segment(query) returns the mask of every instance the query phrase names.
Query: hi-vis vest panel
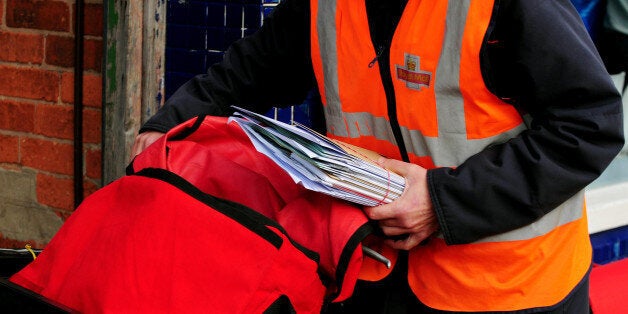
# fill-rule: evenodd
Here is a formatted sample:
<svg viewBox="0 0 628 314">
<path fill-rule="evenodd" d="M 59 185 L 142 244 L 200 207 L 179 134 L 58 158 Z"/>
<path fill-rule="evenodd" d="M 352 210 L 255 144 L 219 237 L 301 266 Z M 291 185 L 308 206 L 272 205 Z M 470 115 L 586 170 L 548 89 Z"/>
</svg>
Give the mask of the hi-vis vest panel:
<svg viewBox="0 0 628 314">
<path fill-rule="evenodd" d="M 400 158 L 398 146 L 405 146 L 411 162 L 430 168 L 442 166 L 455 167 L 488 146 L 505 142 L 528 128 L 517 110 L 491 93 L 485 85 L 481 72 L 479 54 L 493 11 L 493 0 L 408 1 L 390 46 L 390 72 L 392 76 L 398 123 L 403 137 L 403 144 L 395 140 L 388 115 L 387 102 L 378 63 L 369 67 L 376 53 L 371 40 L 364 1 L 337 0 L 321 1 L 312 0 L 311 5 L 311 35 L 313 64 L 325 111 L 328 136 L 376 151 L 391 158 Z M 580 281 L 590 265 L 591 253 L 582 194 L 581 192 L 532 225 L 484 239 L 472 244 L 447 246 L 443 239 L 435 239 L 425 246 L 419 246 L 410 252 L 409 280 L 411 288 L 422 302 L 433 308 L 456 311 L 503 311 L 549 306 L 560 302 Z M 361 278 L 376 281 L 389 273 L 374 263 L 370 269 L 364 269 Z M 383 252 L 394 260 L 390 252 Z"/>
</svg>

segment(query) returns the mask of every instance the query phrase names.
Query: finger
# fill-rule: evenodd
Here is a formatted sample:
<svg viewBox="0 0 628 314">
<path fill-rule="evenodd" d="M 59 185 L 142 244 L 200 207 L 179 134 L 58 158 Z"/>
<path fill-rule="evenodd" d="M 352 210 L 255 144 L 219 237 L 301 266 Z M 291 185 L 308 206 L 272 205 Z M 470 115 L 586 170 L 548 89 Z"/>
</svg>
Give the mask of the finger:
<svg viewBox="0 0 628 314">
<path fill-rule="evenodd" d="M 151 139 L 144 136 L 140 136 L 142 137 L 138 137 L 134 143 L 131 154 L 131 158 L 133 158 L 142 152 L 149 144 L 147 142 Z"/>
<path fill-rule="evenodd" d="M 385 235 L 388 236 L 396 236 L 400 235 L 407 234 L 411 233 L 409 229 L 397 227 L 380 226 L 380 228 Z"/>
<path fill-rule="evenodd" d="M 390 218 L 386 219 L 380 220 L 379 219 L 378 224 L 381 228 L 386 227 L 396 227 L 403 228 L 403 227 L 400 222 L 399 219 L 395 218 Z"/>
<path fill-rule="evenodd" d="M 144 146 L 137 140 L 136 140 L 133 145 L 131 152 L 131 159 L 132 159 L 139 154 L 143 150 L 142 146 Z"/>
<path fill-rule="evenodd" d="M 409 189 L 416 190 L 427 189 L 427 185 L 426 176 L 427 170 L 419 165 L 408 163 L 401 161 L 393 159 L 386 159 L 384 158 L 379 160 L 379 164 L 383 167 L 392 172 L 394 172 L 404 177 L 405 181 L 405 188 L 402 195 L 401 194 L 400 200 L 407 193 Z"/>
<path fill-rule="evenodd" d="M 149 146 L 159 139 L 159 138 L 165 134 L 160 132 L 154 131 L 150 131 L 138 135 L 136 138 L 131 151 L 131 158 L 133 158 L 144 150 Z"/>
<path fill-rule="evenodd" d="M 381 166 L 388 170 L 396 173 L 400 175 L 405 177 L 408 172 L 408 167 L 410 164 L 399 160 L 393 159 L 382 158 L 378 160 L 378 162 Z"/>
<path fill-rule="evenodd" d="M 418 231 L 422 227 L 430 224 L 430 220 L 426 219 L 422 219 L 422 217 L 409 217 L 401 215 L 397 215 L 396 217 L 379 220 L 378 223 L 380 227 L 396 227 L 408 230 L 414 232 Z"/>
<path fill-rule="evenodd" d="M 390 204 L 386 204 L 373 207 L 365 207 L 364 210 L 365 213 L 370 219 L 379 221 L 382 220 L 393 218 L 395 217 L 396 208 L 395 204 L 391 203 Z"/>
<path fill-rule="evenodd" d="M 420 244 L 420 243 L 425 239 L 415 234 L 411 234 L 406 238 L 402 240 L 391 240 L 389 239 L 384 241 L 385 244 L 395 249 L 404 250 L 409 250 Z"/>
</svg>

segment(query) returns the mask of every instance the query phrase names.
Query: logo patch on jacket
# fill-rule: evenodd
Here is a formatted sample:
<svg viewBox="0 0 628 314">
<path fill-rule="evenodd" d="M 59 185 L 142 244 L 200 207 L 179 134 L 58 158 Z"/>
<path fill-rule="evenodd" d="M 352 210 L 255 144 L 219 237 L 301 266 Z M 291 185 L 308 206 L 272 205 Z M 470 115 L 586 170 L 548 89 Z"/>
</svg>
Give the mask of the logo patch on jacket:
<svg viewBox="0 0 628 314">
<path fill-rule="evenodd" d="M 404 66 L 396 65 L 396 69 L 397 79 L 399 79 L 406 82 L 406 86 L 411 89 L 420 90 L 424 87 L 429 87 L 431 81 L 432 73 L 427 71 L 420 70 L 420 57 L 406 53 L 405 54 L 405 62 Z"/>
</svg>

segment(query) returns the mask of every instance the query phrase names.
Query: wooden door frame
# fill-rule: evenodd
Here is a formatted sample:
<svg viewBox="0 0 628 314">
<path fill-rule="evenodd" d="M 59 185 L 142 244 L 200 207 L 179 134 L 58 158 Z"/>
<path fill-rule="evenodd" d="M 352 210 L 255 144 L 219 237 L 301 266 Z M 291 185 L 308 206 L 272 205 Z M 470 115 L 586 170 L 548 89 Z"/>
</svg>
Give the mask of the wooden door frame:
<svg viewBox="0 0 628 314">
<path fill-rule="evenodd" d="M 166 14 L 167 0 L 136 1 L 132 0 L 105 0 L 104 5 L 106 30 L 105 61 L 106 66 L 103 75 L 103 117 L 102 128 L 103 132 L 102 145 L 103 185 L 108 183 L 122 176 L 129 161 L 133 142 L 141 125 L 163 105 L 164 97 Z"/>
</svg>

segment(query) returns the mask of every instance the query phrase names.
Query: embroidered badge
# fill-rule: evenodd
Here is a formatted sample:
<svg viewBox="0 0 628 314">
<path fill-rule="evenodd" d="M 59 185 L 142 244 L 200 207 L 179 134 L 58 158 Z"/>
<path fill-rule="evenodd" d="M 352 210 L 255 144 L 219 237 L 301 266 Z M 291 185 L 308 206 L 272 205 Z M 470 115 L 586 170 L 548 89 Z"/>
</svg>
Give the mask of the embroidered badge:
<svg viewBox="0 0 628 314">
<path fill-rule="evenodd" d="M 406 82 L 406 86 L 411 89 L 420 90 L 424 87 L 429 87 L 432 75 L 432 72 L 424 71 L 420 70 L 420 60 L 419 56 L 412 55 L 405 52 L 405 66 L 396 65 L 396 70 L 397 78 L 401 80 Z"/>
</svg>

